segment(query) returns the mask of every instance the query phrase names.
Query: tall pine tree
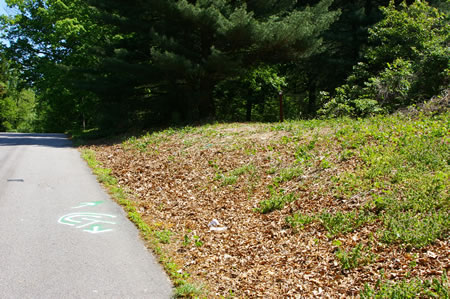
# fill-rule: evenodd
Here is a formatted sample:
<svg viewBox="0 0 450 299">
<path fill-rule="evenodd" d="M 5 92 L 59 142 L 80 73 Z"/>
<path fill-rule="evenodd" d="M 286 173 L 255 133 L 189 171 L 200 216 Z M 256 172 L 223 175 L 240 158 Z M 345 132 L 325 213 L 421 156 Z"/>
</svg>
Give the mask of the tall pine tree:
<svg viewBox="0 0 450 299">
<path fill-rule="evenodd" d="M 52 130 L 61 130 L 88 124 L 126 128 L 133 124 L 149 120 L 157 122 L 167 121 L 177 115 L 186 121 L 198 120 L 213 117 L 215 113 L 213 91 L 220 82 L 232 78 L 237 78 L 252 69 L 265 65 L 284 63 L 311 56 L 320 49 L 322 42 L 321 35 L 337 17 L 338 12 L 329 10 L 332 0 L 322 0 L 315 5 L 298 8 L 297 0 L 271 1 L 179 0 L 126 1 L 110 0 L 39 0 L 17 1 L 9 0 L 9 4 L 21 12 L 11 19 L 4 19 L 10 40 L 9 57 L 23 67 L 22 72 L 37 91 L 45 126 Z"/>
<path fill-rule="evenodd" d="M 215 110 L 213 98 L 213 92 L 217 84 L 226 79 L 238 76 L 261 64 L 273 64 L 287 62 L 314 54 L 320 47 L 322 42 L 320 35 L 336 18 L 338 13 L 329 11 L 332 0 L 325 0 L 312 7 L 306 7 L 301 10 L 295 8 L 296 1 L 268 1 L 263 4 L 258 1 L 233 1 L 213 0 L 191 1 L 134 1 L 130 2 L 94 0 L 90 3 L 103 13 L 103 20 L 106 24 L 113 25 L 122 38 L 109 50 L 109 56 L 104 58 L 104 69 L 110 68 L 112 77 L 113 69 L 135 70 L 124 75 L 134 96 L 146 97 L 150 103 L 154 103 L 161 119 L 169 119 L 174 113 L 185 120 L 195 120 L 208 118 L 214 116 Z"/>
</svg>

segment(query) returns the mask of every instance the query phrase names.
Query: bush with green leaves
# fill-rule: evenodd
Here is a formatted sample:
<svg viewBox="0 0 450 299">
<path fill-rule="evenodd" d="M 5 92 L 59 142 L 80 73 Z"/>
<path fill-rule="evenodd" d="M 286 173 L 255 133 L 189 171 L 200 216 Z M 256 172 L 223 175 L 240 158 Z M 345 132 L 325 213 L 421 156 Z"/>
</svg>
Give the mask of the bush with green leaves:
<svg viewBox="0 0 450 299">
<path fill-rule="evenodd" d="M 329 93 L 323 92 L 321 94 L 321 100 L 326 104 L 319 110 L 319 114 L 331 117 L 356 116 L 363 116 L 363 117 L 384 112 L 379 102 L 376 100 L 373 92 L 371 83 L 367 83 L 365 88 L 363 89 L 356 85 L 345 84 L 340 87 L 336 88 L 334 97 L 330 97 Z"/>
<path fill-rule="evenodd" d="M 347 83 L 336 89 L 333 96 L 325 94 L 321 99 L 325 103 L 319 113 L 326 116 L 337 117 L 345 115 L 350 116 L 365 116 L 382 112 L 391 112 L 403 107 L 423 101 L 440 94 L 447 88 L 450 81 L 450 50 L 448 46 L 450 31 L 448 24 L 448 14 L 430 6 L 427 2 L 417 0 L 410 5 L 403 1 L 398 8 L 392 0 L 387 7 L 380 8 L 386 17 L 369 30 L 369 40 L 371 45 L 364 54 L 364 62 L 358 63 L 354 68 L 352 74 L 346 79 Z"/>
<path fill-rule="evenodd" d="M 30 89 L 21 89 L 19 86 L 19 80 L 14 69 L 10 68 L 8 62 L 3 60 L 0 55 L 0 131 L 11 131 L 30 132 L 34 130 L 36 115 L 35 111 L 36 101 L 35 93 Z"/>
<path fill-rule="evenodd" d="M 411 88 L 414 82 L 415 75 L 410 61 L 406 61 L 398 57 L 393 63 L 387 63 L 387 67 L 376 77 L 369 78 L 369 81 L 364 89 L 370 97 L 370 99 L 374 99 L 378 102 L 380 106 L 388 106 L 392 108 L 397 108 L 409 105 L 410 103 L 410 94 Z M 355 104 L 357 105 L 359 101 L 363 101 L 366 99 L 356 99 Z"/>
</svg>

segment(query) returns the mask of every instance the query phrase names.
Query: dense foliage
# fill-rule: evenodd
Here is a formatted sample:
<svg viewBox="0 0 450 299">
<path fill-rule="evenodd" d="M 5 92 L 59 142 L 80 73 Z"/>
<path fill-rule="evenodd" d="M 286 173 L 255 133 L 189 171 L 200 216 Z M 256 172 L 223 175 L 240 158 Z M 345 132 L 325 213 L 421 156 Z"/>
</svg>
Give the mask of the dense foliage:
<svg viewBox="0 0 450 299">
<path fill-rule="evenodd" d="M 404 1 L 398 10 L 392 1 L 388 7 L 382 7 L 382 12 L 386 17 L 369 30 L 370 47 L 365 51 L 364 61 L 357 64 L 345 84 L 336 89 L 335 95 L 325 106 L 323 111 L 330 115 L 351 115 L 362 116 L 383 111 L 392 112 L 400 108 L 423 101 L 441 93 L 447 88 L 450 82 L 450 66 L 449 62 L 450 52 L 449 44 L 450 38 L 450 28 L 448 22 L 448 16 L 424 2 L 417 1 L 408 7 Z"/>
<path fill-rule="evenodd" d="M 146 1 L 64 0 L 6 0 L 15 14 L 2 17 L 5 56 L 21 81 L 36 94 L 34 129 L 52 131 L 98 128 L 111 132 L 164 124 L 179 124 L 210 120 L 239 121 L 274 121 L 278 119 L 278 93 L 283 91 L 286 117 L 292 119 L 315 116 L 318 110 L 327 115 L 363 115 L 394 110 L 439 94 L 448 84 L 448 1 L 401 1 L 373 0 L 344 1 L 338 0 L 283 1 L 165 0 Z M 19 129 L 19 120 L 2 127 L 9 130 Z M 22 105 L 16 100 L 17 107 Z"/>
<path fill-rule="evenodd" d="M 35 126 L 35 95 L 33 91 L 29 89 L 20 87 L 20 80 L 17 72 L 10 67 L 10 63 L 3 57 L 0 57 L 0 131 L 15 131 L 28 132 L 33 130 Z"/>
</svg>

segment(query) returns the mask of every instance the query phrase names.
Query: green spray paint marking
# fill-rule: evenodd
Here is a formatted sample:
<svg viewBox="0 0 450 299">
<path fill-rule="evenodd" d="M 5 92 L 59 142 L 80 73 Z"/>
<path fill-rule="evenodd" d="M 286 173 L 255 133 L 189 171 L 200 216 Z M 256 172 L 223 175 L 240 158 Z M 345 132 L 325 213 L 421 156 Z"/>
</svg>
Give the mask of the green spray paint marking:
<svg viewBox="0 0 450 299">
<path fill-rule="evenodd" d="M 61 224 L 72 226 L 74 226 L 77 228 L 83 228 L 83 231 L 96 234 L 97 233 L 107 232 L 112 231 L 112 229 L 104 227 L 104 224 L 114 225 L 116 223 L 109 220 L 116 218 L 116 216 L 114 215 L 95 213 L 81 212 L 79 213 L 71 213 L 63 216 L 57 221 Z"/>
<path fill-rule="evenodd" d="M 71 208 L 73 209 L 81 208 L 83 207 L 96 206 L 103 203 L 105 201 L 96 201 L 92 202 L 84 202 L 80 203 L 80 205 L 76 207 Z"/>
</svg>

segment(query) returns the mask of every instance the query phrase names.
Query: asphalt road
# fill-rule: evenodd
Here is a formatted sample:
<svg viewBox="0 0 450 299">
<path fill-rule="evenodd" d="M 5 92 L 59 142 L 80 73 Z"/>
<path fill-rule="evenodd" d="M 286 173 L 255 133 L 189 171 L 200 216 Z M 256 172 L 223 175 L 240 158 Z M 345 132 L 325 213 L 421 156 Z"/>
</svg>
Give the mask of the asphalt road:
<svg viewBox="0 0 450 299">
<path fill-rule="evenodd" d="M 121 207 L 112 201 L 98 183 L 76 149 L 71 147 L 71 142 L 62 134 L 20 134 L 0 133 L 0 298 L 171 298 L 172 287 L 166 275 L 139 238 L 138 231 L 127 218 Z"/>
</svg>

